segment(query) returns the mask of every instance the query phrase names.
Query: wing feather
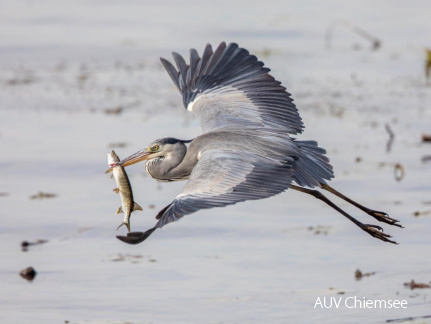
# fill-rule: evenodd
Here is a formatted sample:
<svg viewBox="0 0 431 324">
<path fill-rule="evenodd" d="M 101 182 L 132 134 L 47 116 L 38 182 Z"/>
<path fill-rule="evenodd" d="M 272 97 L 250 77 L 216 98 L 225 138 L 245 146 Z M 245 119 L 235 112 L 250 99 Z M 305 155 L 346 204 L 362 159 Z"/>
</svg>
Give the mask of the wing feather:
<svg viewBox="0 0 431 324">
<path fill-rule="evenodd" d="M 302 120 L 290 95 L 282 85 L 269 74 L 270 69 L 265 67 L 263 62 L 259 61 L 256 56 L 250 54 L 246 49 L 238 47 L 234 42 L 226 45 L 223 41 L 213 53 L 211 45 L 206 46 L 201 59 L 195 50 L 190 50 L 190 68 L 179 54 L 173 53 L 174 59 L 179 71 L 176 71 L 172 64 L 168 64 L 162 58 L 162 63 L 166 69 L 183 96 L 183 104 L 189 110 L 194 112 L 199 121 L 204 132 L 206 132 L 225 127 L 265 127 L 281 129 L 291 134 L 301 133 L 303 128 Z M 234 95 L 239 100 L 231 100 Z"/>
<path fill-rule="evenodd" d="M 238 45 L 233 43 L 230 43 L 224 50 L 220 57 L 215 64 L 212 70 L 211 71 L 207 71 L 208 74 L 212 74 L 213 76 L 217 76 L 222 72 L 226 70 L 225 68 L 228 63 L 233 59 L 238 52 L 237 49 L 238 49 Z"/>
<path fill-rule="evenodd" d="M 195 77 L 195 83 L 203 74 L 203 72 L 207 64 L 209 59 L 212 55 L 213 54 L 212 47 L 210 44 L 207 44 L 202 55 L 202 58 L 200 62 L 199 63 L 197 71 Z"/>
<path fill-rule="evenodd" d="M 246 152 L 235 152 L 216 150 L 210 150 L 204 152 L 191 174 L 181 194 L 158 216 L 159 220 L 155 227 L 161 227 L 182 217 L 202 209 L 217 207 L 222 207 L 244 201 L 262 199 L 281 193 L 288 188 L 293 179 L 294 172 L 291 163 L 283 163 L 277 160 Z"/>
<path fill-rule="evenodd" d="M 187 85 L 186 79 L 188 66 L 185 62 L 184 58 L 182 56 L 175 52 L 173 52 L 172 55 L 174 59 L 180 74 L 180 76 L 185 86 L 186 83 Z"/>
<path fill-rule="evenodd" d="M 217 65 L 219 61 L 222 56 L 223 52 L 226 47 L 226 43 L 224 42 L 222 42 L 217 48 L 214 52 L 209 59 L 204 71 L 202 72 L 205 74 L 211 75 L 211 73 L 216 65 Z"/>
<path fill-rule="evenodd" d="M 165 59 L 161 58 L 161 61 L 166 70 L 177 88 L 180 92 L 181 90 L 179 83 L 179 73 L 171 63 Z"/>
<path fill-rule="evenodd" d="M 195 82 L 198 66 L 198 65 L 201 59 L 200 58 L 198 53 L 195 49 L 191 49 L 190 52 L 190 67 L 188 71 L 187 84 L 190 84 L 190 87 L 193 88 L 194 86 L 194 80 Z"/>
</svg>

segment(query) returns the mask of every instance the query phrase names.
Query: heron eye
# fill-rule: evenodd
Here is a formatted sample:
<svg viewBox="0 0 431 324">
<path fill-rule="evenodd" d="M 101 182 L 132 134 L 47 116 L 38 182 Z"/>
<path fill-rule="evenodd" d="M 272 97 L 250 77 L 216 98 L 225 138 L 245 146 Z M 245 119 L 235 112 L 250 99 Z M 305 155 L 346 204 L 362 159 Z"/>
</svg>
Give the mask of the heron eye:
<svg viewBox="0 0 431 324">
<path fill-rule="evenodd" d="M 151 151 L 156 151 L 160 148 L 159 147 L 158 145 L 154 145 L 151 149 L 153 150 Z"/>
</svg>

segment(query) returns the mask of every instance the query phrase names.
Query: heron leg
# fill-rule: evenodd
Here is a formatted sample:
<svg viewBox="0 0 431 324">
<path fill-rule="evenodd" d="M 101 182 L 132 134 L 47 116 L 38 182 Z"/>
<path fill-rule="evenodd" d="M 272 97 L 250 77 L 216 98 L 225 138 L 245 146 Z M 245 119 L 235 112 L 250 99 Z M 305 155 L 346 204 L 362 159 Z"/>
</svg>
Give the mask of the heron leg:
<svg viewBox="0 0 431 324">
<path fill-rule="evenodd" d="M 318 199 L 324 202 L 331 207 L 347 218 L 364 231 L 370 235 L 376 238 L 389 243 L 397 244 L 396 242 L 389 239 L 393 236 L 383 233 L 383 229 L 380 226 L 368 224 L 364 224 L 360 222 L 356 219 L 348 214 L 343 210 L 336 205 L 320 192 L 315 190 L 308 189 L 293 185 L 291 185 L 290 188 L 313 196 Z"/>
<path fill-rule="evenodd" d="M 377 220 L 385 223 L 403 228 L 403 226 L 399 224 L 397 224 L 399 221 L 390 217 L 387 213 L 379 211 L 372 210 L 358 203 L 347 197 L 333 188 L 326 184 L 321 184 L 322 189 L 326 190 L 337 196 L 342 199 L 348 202 L 356 207 L 360 209 Z"/>
</svg>

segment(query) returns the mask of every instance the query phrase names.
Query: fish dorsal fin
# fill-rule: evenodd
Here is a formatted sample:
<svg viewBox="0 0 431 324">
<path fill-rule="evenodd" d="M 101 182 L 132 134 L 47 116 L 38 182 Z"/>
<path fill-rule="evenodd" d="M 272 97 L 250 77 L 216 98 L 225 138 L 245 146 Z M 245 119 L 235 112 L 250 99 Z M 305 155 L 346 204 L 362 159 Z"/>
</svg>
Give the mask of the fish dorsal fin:
<svg viewBox="0 0 431 324">
<path fill-rule="evenodd" d="M 114 188 L 113 191 L 114 193 L 118 194 L 120 191 L 120 189 L 118 188 Z"/>
<path fill-rule="evenodd" d="M 142 211 L 143 210 L 142 207 L 135 202 L 134 203 L 133 211 L 137 210 L 141 210 Z"/>
<path fill-rule="evenodd" d="M 116 214 L 123 213 L 124 212 L 122 206 L 120 206 L 116 211 L 115 215 Z"/>
</svg>

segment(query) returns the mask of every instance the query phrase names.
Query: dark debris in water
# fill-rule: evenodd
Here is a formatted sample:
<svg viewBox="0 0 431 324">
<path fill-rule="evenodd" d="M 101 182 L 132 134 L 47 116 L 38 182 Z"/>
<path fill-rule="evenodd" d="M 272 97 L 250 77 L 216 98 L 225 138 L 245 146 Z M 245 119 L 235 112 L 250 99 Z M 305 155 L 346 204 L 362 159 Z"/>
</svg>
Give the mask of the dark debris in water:
<svg viewBox="0 0 431 324">
<path fill-rule="evenodd" d="M 404 178 L 405 174 L 405 172 L 404 168 L 401 164 L 397 163 L 394 167 L 394 176 L 397 182 L 401 181 Z"/>
<path fill-rule="evenodd" d="M 309 231 L 313 232 L 314 235 L 328 235 L 330 230 L 330 227 L 328 226 L 323 226 L 319 225 L 317 226 L 309 226 L 308 229 Z"/>
<path fill-rule="evenodd" d="M 28 251 L 29 246 L 31 246 L 40 245 L 48 242 L 48 240 L 45 240 L 39 239 L 33 242 L 25 241 L 21 242 L 21 246 L 23 252 Z"/>
<path fill-rule="evenodd" d="M 4 197 L 9 195 L 9 193 L 5 192 L 0 192 L 0 197 Z"/>
<path fill-rule="evenodd" d="M 118 142 L 114 143 L 110 143 L 108 144 L 108 148 L 123 148 L 127 146 L 128 144 L 125 142 Z"/>
<path fill-rule="evenodd" d="M 355 272 L 355 278 L 356 280 L 360 280 L 364 277 L 368 277 L 376 274 L 374 273 L 376 272 L 372 272 L 362 273 L 358 268 Z"/>
<path fill-rule="evenodd" d="M 95 228 L 94 227 L 90 227 L 88 226 L 86 227 L 79 227 L 78 229 L 78 233 L 80 234 L 91 230 Z"/>
<path fill-rule="evenodd" d="M 424 315 L 426 316 L 409 317 L 396 319 L 392 319 L 386 320 L 386 323 L 395 323 L 410 322 L 417 321 L 415 320 L 420 320 L 424 319 L 431 318 L 431 315 Z"/>
<path fill-rule="evenodd" d="M 404 283 L 405 288 L 406 287 L 408 287 L 412 290 L 417 289 L 431 288 L 431 285 L 429 284 L 421 283 L 417 283 L 413 280 L 410 281 L 412 282 L 408 282 Z"/>
<path fill-rule="evenodd" d="M 430 210 L 425 210 L 427 211 L 416 211 L 412 214 L 416 217 L 422 216 L 426 216 L 430 214 L 431 212 Z"/>
<path fill-rule="evenodd" d="M 394 163 L 396 164 L 384 162 L 382 161 L 383 162 L 379 162 L 378 166 L 379 168 L 388 167 L 393 167 L 394 176 L 395 180 L 399 182 L 400 181 L 404 179 L 406 173 L 405 169 L 403 165 L 399 163 Z"/>
<path fill-rule="evenodd" d="M 387 122 L 385 125 L 385 128 L 388 134 L 389 134 L 389 138 L 387 143 L 386 146 L 386 150 L 388 153 L 391 152 L 392 145 L 395 137 L 395 135 L 390 126 Z"/>
<path fill-rule="evenodd" d="M 19 273 L 21 277 L 29 281 L 32 281 L 35 277 L 37 273 L 35 269 L 34 268 L 30 266 L 20 271 L 20 273 Z"/>
<path fill-rule="evenodd" d="M 151 263 L 157 262 L 157 260 L 148 255 L 147 256 L 139 254 L 124 254 L 118 253 L 117 255 L 108 257 L 107 261 L 116 262 L 128 261 L 131 263 L 139 263 L 145 260 L 146 260 Z"/>
<path fill-rule="evenodd" d="M 36 79 L 29 76 L 27 77 L 19 77 L 10 79 L 6 81 L 6 84 L 10 86 L 14 86 L 27 85 L 36 81 Z"/>
<path fill-rule="evenodd" d="M 53 198 L 57 197 L 57 194 L 52 193 L 48 193 L 40 191 L 37 194 L 30 196 L 30 199 L 38 199 Z"/>
<path fill-rule="evenodd" d="M 339 19 L 332 22 L 328 27 L 325 36 L 326 49 L 331 49 L 332 45 L 332 40 L 335 28 L 338 27 L 342 27 L 361 37 L 371 43 L 371 50 L 378 50 L 381 46 L 381 40 L 364 29 L 355 25 L 348 21 Z M 359 45 L 356 44 L 351 48 L 355 50 L 361 49 Z"/>
<path fill-rule="evenodd" d="M 342 295 L 346 294 L 346 291 L 336 291 L 339 289 L 332 287 L 327 288 L 331 291 L 334 291 L 335 294 L 335 291 L 337 295 Z"/>
<path fill-rule="evenodd" d="M 426 143 L 425 142 L 431 143 L 431 135 L 427 134 L 422 134 L 422 142 Z"/>
<path fill-rule="evenodd" d="M 429 81 L 431 76 L 431 49 L 426 49 L 426 53 L 425 68 L 425 75 L 427 80 Z"/>
<path fill-rule="evenodd" d="M 104 113 L 107 114 L 111 114 L 118 115 L 123 112 L 124 108 L 120 106 L 119 107 L 113 108 L 108 108 L 104 109 Z"/>
</svg>

